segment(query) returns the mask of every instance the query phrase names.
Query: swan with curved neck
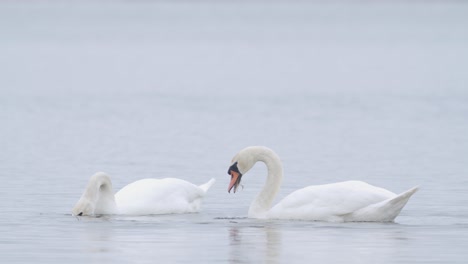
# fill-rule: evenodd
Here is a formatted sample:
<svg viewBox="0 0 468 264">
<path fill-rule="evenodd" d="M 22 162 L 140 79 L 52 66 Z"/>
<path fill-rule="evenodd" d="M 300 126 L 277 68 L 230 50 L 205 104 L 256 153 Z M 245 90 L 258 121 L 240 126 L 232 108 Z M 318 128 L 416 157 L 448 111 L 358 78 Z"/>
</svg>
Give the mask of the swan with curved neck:
<svg viewBox="0 0 468 264">
<path fill-rule="evenodd" d="M 116 214 L 133 215 L 165 214 L 182 213 L 189 213 L 198 212 L 201 206 L 202 199 L 210 187 L 214 184 L 215 180 L 213 179 L 204 184 L 198 186 L 186 181 L 174 178 L 154 179 L 144 179 L 136 181 L 126 186 L 114 195 L 114 191 L 110 177 L 106 174 L 102 172 L 98 172 L 91 177 L 81 197 L 72 210 L 72 214 L 76 216 L 91 215 Z"/>
<path fill-rule="evenodd" d="M 233 189 L 235 194 L 243 176 L 258 162 L 263 162 L 267 165 L 268 174 L 265 184 L 250 206 L 248 216 L 252 218 L 291 219 L 326 221 L 340 222 L 365 221 L 391 222 L 396 218 L 411 196 L 418 190 L 417 186 L 398 195 L 382 188 L 373 186 L 360 181 L 349 181 L 330 184 L 310 186 L 297 190 L 287 196 L 276 205 L 272 206 L 273 201 L 282 183 L 283 171 L 281 161 L 277 154 L 269 148 L 260 146 L 252 146 L 244 149 L 235 155 L 228 170 L 231 179 L 228 189 L 228 193 Z"/>
</svg>

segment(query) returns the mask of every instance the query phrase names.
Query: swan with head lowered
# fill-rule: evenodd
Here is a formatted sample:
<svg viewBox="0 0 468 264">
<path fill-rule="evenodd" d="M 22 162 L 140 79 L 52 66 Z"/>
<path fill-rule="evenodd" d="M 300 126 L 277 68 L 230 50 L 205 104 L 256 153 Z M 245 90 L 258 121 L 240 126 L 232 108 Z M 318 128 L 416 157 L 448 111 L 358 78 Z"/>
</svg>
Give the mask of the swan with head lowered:
<svg viewBox="0 0 468 264">
<path fill-rule="evenodd" d="M 154 179 L 142 179 L 129 184 L 123 188 L 114 195 L 111 179 L 108 175 L 102 172 L 98 172 L 91 177 L 85 190 L 78 202 L 72 210 L 72 214 L 76 216 L 112 214 L 135 215 L 165 214 L 188 213 L 194 213 L 200 210 L 202 199 L 210 187 L 214 184 L 215 180 L 213 179 L 204 184 L 198 186 L 186 181 L 174 178 Z"/>
<path fill-rule="evenodd" d="M 273 206 L 272 205 L 274 199 L 279 190 L 283 176 L 283 169 L 279 156 L 269 148 L 260 146 L 246 147 L 235 155 L 228 170 L 231 179 L 228 189 L 229 193 L 233 188 L 235 193 L 240 184 L 242 176 L 246 173 L 258 162 L 263 162 L 267 165 L 268 176 L 263 188 L 251 204 L 248 213 L 249 218 L 289 219 L 340 222 L 393 222 L 409 199 L 419 189 L 415 187 L 398 195 L 382 188 L 376 187 L 360 181 L 350 181 L 321 185 L 309 186 L 295 191 Z"/>
</svg>

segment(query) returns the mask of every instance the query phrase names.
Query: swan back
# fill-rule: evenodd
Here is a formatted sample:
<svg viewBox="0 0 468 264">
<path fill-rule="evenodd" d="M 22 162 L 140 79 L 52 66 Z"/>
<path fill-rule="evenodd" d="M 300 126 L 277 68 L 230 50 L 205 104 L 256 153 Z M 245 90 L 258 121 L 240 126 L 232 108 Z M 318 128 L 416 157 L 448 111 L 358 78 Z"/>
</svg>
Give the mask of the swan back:
<svg viewBox="0 0 468 264">
<path fill-rule="evenodd" d="M 75 206 L 72 210 L 73 215 L 85 215 L 108 214 L 113 214 L 117 212 L 117 208 L 115 203 L 114 194 L 112 183 L 109 176 L 102 172 L 98 172 L 91 177 L 84 192 L 79 200 Z"/>
<path fill-rule="evenodd" d="M 377 203 L 396 196 L 396 194 L 381 188 L 376 187 L 360 181 L 348 181 L 338 183 L 309 186 L 295 191 L 284 198 L 269 211 L 269 218 L 296 219 L 332 221 L 342 221 L 340 216 L 353 212 L 369 205 Z"/>
<path fill-rule="evenodd" d="M 115 194 L 115 199 L 121 214 L 136 215 L 163 214 L 186 213 L 194 213 L 200 210 L 202 199 L 205 196 L 208 189 L 214 183 L 214 179 L 200 186 L 195 185 L 189 182 L 175 178 L 170 178 L 156 179 L 152 178 L 150 179 L 142 179 L 134 182 L 124 187 Z"/>
</svg>

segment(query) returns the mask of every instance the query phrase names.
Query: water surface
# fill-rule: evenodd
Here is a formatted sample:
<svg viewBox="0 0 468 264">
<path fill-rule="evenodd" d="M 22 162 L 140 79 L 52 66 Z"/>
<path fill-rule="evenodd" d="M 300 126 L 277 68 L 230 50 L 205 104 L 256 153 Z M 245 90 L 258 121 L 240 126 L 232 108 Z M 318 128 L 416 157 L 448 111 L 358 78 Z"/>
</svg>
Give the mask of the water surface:
<svg viewBox="0 0 468 264">
<path fill-rule="evenodd" d="M 349 263 L 464 263 L 468 256 L 467 164 L 468 148 L 468 98 L 466 70 L 468 66 L 468 5 L 461 2 L 368 3 L 278 2 L 233 3 L 141 2 L 92 2 L 68 3 L 50 1 L 46 2 L 0 2 L 0 180 L 0 251 L 3 262 L 14 263 L 132 263 L 302 263 L 306 262 Z M 259 164 L 243 178 L 244 189 L 234 195 L 227 193 L 228 177 L 226 171 L 234 154 L 248 145 L 265 145 L 275 150 L 284 162 L 285 177 L 278 199 L 303 186 L 349 180 L 362 180 L 398 193 L 417 185 L 421 187 L 394 223 L 331 223 L 300 221 L 265 221 L 246 218 L 248 206 L 265 179 L 266 168 Z M 199 214 L 131 217 L 117 216 L 75 218 L 69 214 L 90 176 L 97 171 L 104 171 L 111 175 L 115 189 L 119 189 L 131 182 L 145 177 L 178 177 L 200 185 L 213 177 L 217 179 Z"/>
</svg>

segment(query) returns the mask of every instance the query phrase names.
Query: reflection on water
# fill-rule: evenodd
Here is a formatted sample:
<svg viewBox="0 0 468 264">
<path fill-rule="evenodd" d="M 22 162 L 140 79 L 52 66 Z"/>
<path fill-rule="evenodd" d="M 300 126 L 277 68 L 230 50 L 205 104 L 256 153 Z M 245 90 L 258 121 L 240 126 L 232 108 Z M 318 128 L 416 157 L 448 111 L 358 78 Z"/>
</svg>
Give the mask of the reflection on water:
<svg viewBox="0 0 468 264">
<path fill-rule="evenodd" d="M 82 251 L 92 253 L 102 253 L 106 252 L 109 253 L 116 252 L 117 250 L 114 244 L 115 239 L 114 238 L 115 236 L 113 228 L 107 225 L 87 225 L 81 234 L 81 236 L 78 240 L 82 242 Z"/>
<path fill-rule="evenodd" d="M 317 222 L 287 221 L 271 221 L 246 220 L 242 222 L 233 224 L 228 228 L 229 242 L 229 263 L 250 263 L 254 262 L 273 263 L 282 263 L 286 260 L 298 263 L 307 259 L 325 260 L 335 262 L 347 261 L 349 263 L 375 262 L 392 263 L 407 259 L 413 252 L 415 244 L 419 239 L 406 231 L 408 227 L 397 224 L 363 223 L 347 223 L 333 224 Z"/>
<path fill-rule="evenodd" d="M 227 262 L 232 263 L 283 263 L 288 262 L 299 263 L 310 259 L 333 262 L 362 263 L 394 263 L 420 261 L 427 253 L 433 261 L 459 261 L 458 256 L 463 255 L 463 246 L 468 242 L 468 238 L 458 236 L 455 229 L 451 230 L 434 226 L 438 231 L 428 227 L 396 224 L 366 223 L 344 223 L 334 224 L 318 222 L 286 221 L 265 221 L 242 218 L 234 220 L 224 219 L 204 218 L 202 224 L 177 224 L 182 222 L 180 216 L 171 216 L 162 221 L 156 217 L 147 217 L 139 222 L 126 221 L 118 218 L 103 222 L 89 220 L 75 239 L 80 246 L 79 254 L 88 254 L 88 258 L 98 261 L 108 262 L 117 259 L 124 261 L 132 261 L 138 259 L 146 263 L 153 259 L 170 260 L 188 264 L 195 259 L 207 263 Z M 444 246 L 447 241 L 451 243 L 451 247 Z"/>
<path fill-rule="evenodd" d="M 229 263 L 280 263 L 281 247 L 281 236 L 280 231 L 275 227 L 265 225 L 267 226 L 254 226 L 244 227 L 234 226 L 229 229 L 230 248 L 229 253 Z"/>
</svg>

